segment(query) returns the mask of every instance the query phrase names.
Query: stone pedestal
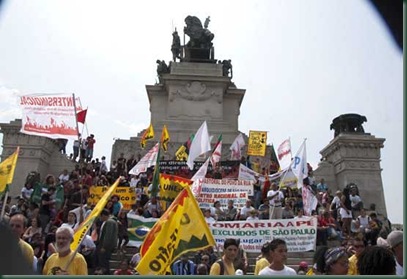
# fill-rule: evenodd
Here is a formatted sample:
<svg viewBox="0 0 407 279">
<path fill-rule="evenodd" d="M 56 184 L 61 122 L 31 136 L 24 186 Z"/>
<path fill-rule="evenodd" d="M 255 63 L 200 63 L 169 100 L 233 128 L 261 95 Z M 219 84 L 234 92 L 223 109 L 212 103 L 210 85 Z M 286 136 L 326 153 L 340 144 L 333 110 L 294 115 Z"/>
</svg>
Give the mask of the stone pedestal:
<svg viewBox="0 0 407 279">
<path fill-rule="evenodd" d="M 214 135 L 213 142 L 216 142 L 218 135 L 222 134 L 223 144 L 222 155 L 226 158 L 230 156 L 229 147 L 239 133 L 238 126 L 238 119 L 240 112 L 240 108 L 246 89 L 239 89 L 232 83 L 230 78 L 222 75 L 222 64 L 206 63 L 178 62 L 170 62 L 170 74 L 162 74 L 160 84 L 146 86 L 147 93 L 150 104 L 151 120 L 155 133 L 155 139 L 148 141 L 145 150 L 140 150 L 140 141 L 143 131 L 136 137 L 126 141 L 118 139 L 113 145 L 111 160 L 117 159 L 121 152 L 128 154 L 144 155 L 160 138 L 163 126 L 166 125 L 171 138 L 167 154 L 163 154 L 165 159 L 172 159 L 176 151 L 190 136 L 198 130 L 202 123 L 206 120 L 210 135 Z"/>
<path fill-rule="evenodd" d="M 48 174 L 52 174 L 58 176 L 64 169 L 73 170 L 75 166 L 73 162 L 67 159 L 65 155 L 61 154 L 57 143 L 55 140 L 43 137 L 28 135 L 20 133 L 22 123 L 21 119 L 17 119 L 8 123 L 0 123 L 0 132 L 3 133 L 3 151 L 0 158 L 3 160 L 12 154 L 16 150 L 17 146 L 20 146 L 20 151 L 12 184 L 10 187 L 10 195 L 12 198 L 21 194 L 21 190 L 24 185 L 28 173 L 32 171 L 38 171 L 41 175 L 42 182 Z"/>
<path fill-rule="evenodd" d="M 341 190 L 348 184 L 353 182 L 357 185 L 365 207 L 369 207 L 373 202 L 376 206 L 376 211 L 381 214 L 387 216 L 381 173 L 380 158 L 380 149 L 383 148 L 385 139 L 376 137 L 369 134 L 345 133 L 341 133 L 333 139 L 320 153 L 323 159 L 314 173 L 318 183 L 320 178 L 325 178 L 326 181 L 333 194 L 337 189 Z"/>
</svg>

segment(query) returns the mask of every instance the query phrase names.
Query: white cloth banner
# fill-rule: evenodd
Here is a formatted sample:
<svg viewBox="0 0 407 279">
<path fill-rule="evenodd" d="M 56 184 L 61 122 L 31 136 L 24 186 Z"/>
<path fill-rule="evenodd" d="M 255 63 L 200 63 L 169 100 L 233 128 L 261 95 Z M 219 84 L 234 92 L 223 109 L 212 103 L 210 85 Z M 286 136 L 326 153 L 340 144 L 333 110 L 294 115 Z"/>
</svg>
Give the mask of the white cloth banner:
<svg viewBox="0 0 407 279">
<path fill-rule="evenodd" d="M 32 135 L 41 136 L 56 139 L 78 139 L 78 133 L 76 121 L 74 96 L 67 94 L 56 94 L 54 95 L 30 95 L 20 96 L 20 106 L 22 110 L 22 122 L 21 133 Z"/>
<path fill-rule="evenodd" d="M 280 144 L 277 150 L 277 154 L 281 170 L 282 169 L 284 169 L 291 165 L 291 160 L 292 155 L 291 150 L 291 144 L 290 139 L 286 139 Z"/>
<path fill-rule="evenodd" d="M 278 183 L 279 187 L 286 188 L 284 187 L 288 187 L 292 188 L 297 187 L 297 182 L 298 180 L 291 169 L 290 168 L 286 168 L 286 169 L 271 175 L 269 175 L 269 179 L 271 183 L 274 182 Z"/>
<path fill-rule="evenodd" d="M 240 238 L 240 246 L 247 252 L 253 252 L 260 253 L 262 245 L 266 242 L 269 242 L 276 238 L 283 239 L 287 245 L 288 252 L 302 252 L 316 250 L 317 220 L 315 217 L 302 217 L 304 218 L 290 219 L 262 220 L 252 221 L 232 221 L 208 223 L 210 229 L 215 240 L 218 249 L 223 251 L 223 244 L 226 238 Z"/>
<path fill-rule="evenodd" d="M 231 160 L 240 160 L 241 158 L 241 149 L 245 146 L 245 142 L 242 134 L 240 133 L 235 139 L 230 147 L 231 153 Z"/>
<path fill-rule="evenodd" d="M 303 184 L 303 179 L 304 179 L 309 176 L 308 175 L 308 170 L 306 152 L 306 141 L 304 140 L 297 153 L 293 159 L 291 164 L 290 167 L 292 171 L 297 178 L 297 188 L 301 188 Z"/>
<path fill-rule="evenodd" d="M 308 187 L 306 187 L 305 184 L 302 188 L 302 195 L 303 203 L 304 215 L 307 216 L 311 216 L 313 210 L 315 210 L 318 204 L 318 200 Z"/>
<path fill-rule="evenodd" d="M 224 180 L 207 178 L 198 181 L 201 183 L 198 190 L 199 195 L 195 196 L 200 208 L 207 208 L 212 207 L 215 201 L 222 199 L 240 199 L 247 198 L 247 196 L 253 195 L 253 182 L 244 180 L 232 180 L 222 179 Z M 235 196 L 236 193 L 247 193 L 247 195 L 239 195 L 241 194 Z"/>
<path fill-rule="evenodd" d="M 240 164 L 239 170 L 239 174 L 238 179 L 241 180 L 250 180 L 254 181 L 256 180 L 255 176 L 259 176 L 260 178 L 260 174 L 256 172 L 242 164 Z"/>
<path fill-rule="evenodd" d="M 192 170 L 194 167 L 194 160 L 199 156 L 211 150 L 210 140 L 206 121 L 204 121 L 200 128 L 199 128 L 192 141 L 189 151 L 187 162 L 188 167 Z"/>
<path fill-rule="evenodd" d="M 194 175 L 190 180 L 194 181 L 198 179 L 202 179 L 206 176 L 209 163 L 210 159 L 209 157 L 205 162 L 200 168 Z"/>
<path fill-rule="evenodd" d="M 146 172 L 148 168 L 155 165 L 156 164 L 157 154 L 158 156 L 159 143 L 157 143 L 154 147 L 150 149 L 142 159 L 129 171 L 130 176 L 131 175 L 137 175 L 141 173 Z"/>
</svg>

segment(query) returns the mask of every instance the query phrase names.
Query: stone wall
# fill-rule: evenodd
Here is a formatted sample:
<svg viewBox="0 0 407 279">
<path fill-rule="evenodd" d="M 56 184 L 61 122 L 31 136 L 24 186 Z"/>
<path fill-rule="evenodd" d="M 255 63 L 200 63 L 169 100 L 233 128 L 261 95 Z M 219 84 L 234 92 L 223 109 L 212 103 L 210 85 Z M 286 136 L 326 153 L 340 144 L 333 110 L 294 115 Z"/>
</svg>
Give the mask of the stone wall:
<svg viewBox="0 0 407 279">
<path fill-rule="evenodd" d="M 1 156 L 1 160 L 3 160 L 12 154 L 16 150 L 17 146 L 20 146 L 20 151 L 17 163 L 13 181 L 10 187 L 10 196 L 15 197 L 21 194 L 21 190 L 24 185 L 27 174 L 32 171 L 38 171 L 41 175 L 41 180 L 44 180 L 48 174 L 52 174 L 58 176 L 64 169 L 73 170 L 75 166 L 73 162 L 67 159 L 66 156 L 60 153 L 58 145 L 56 141 L 48 138 L 23 134 L 20 131 L 22 123 L 20 118 L 8 123 L 0 123 L 0 132 L 3 133 L 3 141 L 2 145 L 3 149 Z"/>
</svg>

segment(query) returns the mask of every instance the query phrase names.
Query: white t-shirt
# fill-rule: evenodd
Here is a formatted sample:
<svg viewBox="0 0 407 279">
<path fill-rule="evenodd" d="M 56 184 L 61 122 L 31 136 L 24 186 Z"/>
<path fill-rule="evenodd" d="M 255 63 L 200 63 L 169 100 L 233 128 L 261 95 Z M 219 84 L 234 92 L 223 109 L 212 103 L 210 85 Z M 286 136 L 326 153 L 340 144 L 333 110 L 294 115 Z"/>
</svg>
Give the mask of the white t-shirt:
<svg viewBox="0 0 407 279">
<path fill-rule="evenodd" d="M 70 175 L 68 174 L 64 175 L 63 173 L 59 176 L 59 180 L 63 183 L 67 181 L 69 181 Z"/>
<path fill-rule="evenodd" d="M 26 199 L 29 199 L 34 190 L 33 188 L 29 189 L 28 189 L 25 187 L 23 187 L 21 191 L 22 197 Z"/>
<path fill-rule="evenodd" d="M 361 227 L 363 228 L 367 228 L 369 225 L 370 217 L 366 215 L 367 216 L 363 217 L 361 215 L 356 219 L 358 219 Z"/>
<path fill-rule="evenodd" d="M 339 209 L 341 205 L 341 201 L 339 197 L 337 196 L 335 196 L 332 201 L 333 202 L 331 203 L 336 205 L 336 209 L 338 210 Z"/>
<path fill-rule="evenodd" d="M 209 216 L 211 217 L 205 217 L 205 221 L 208 223 L 215 223 L 216 221 L 213 217 Z"/>
<path fill-rule="evenodd" d="M 242 209 L 241 207 L 240 215 L 245 217 L 247 218 L 249 216 L 251 215 L 249 213 L 254 210 L 255 210 L 255 208 L 251 206 L 249 208 L 245 206 Z"/>
<path fill-rule="evenodd" d="M 402 266 L 398 263 L 396 259 L 395 258 L 396 264 L 396 275 L 400 275 L 403 276 L 404 274 L 404 270 L 403 266 Z"/>
<path fill-rule="evenodd" d="M 284 199 L 284 194 L 279 190 L 269 190 L 267 194 L 267 198 L 269 198 L 273 196 L 278 193 L 273 199 L 269 200 L 270 202 L 269 201 L 270 206 L 281 206 Z"/>
<path fill-rule="evenodd" d="M 360 197 L 357 195 L 354 196 L 350 195 L 350 198 L 349 196 L 351 203 L 351 205 L 352 207 L 357 206 L 355 205 L 362 201 Z"/>
<path fill-rule="evenodd" d="M 285 275 L 292 276 L 297 275 L 296 271 L 293 269 L 285 265 L 283 269 L 278 271 L 274 270 L 269 267 L 266 267 L 260 271 L 258 275 L 278 275 L 276 276 Z"/>
</svg>

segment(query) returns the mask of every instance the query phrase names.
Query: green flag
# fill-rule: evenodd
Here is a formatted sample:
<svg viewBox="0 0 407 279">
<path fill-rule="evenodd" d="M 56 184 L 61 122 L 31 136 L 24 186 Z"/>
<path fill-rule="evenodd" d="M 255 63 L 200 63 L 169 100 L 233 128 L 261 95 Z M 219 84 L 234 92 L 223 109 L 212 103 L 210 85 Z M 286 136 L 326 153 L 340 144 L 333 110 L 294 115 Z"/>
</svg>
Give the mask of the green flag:
<svg viewBox="0 0 407 279">
<path fill-rule="evenodd" d="M 62 184 L 60 184 L 56 186 L 56 209 L 58 210 L 62 208 L 64 201 L 64 188 Z"/>
<path fill-rule="evenodd" d="M 31 196 L 31 202 L 37 204 L 39 207 L 41 202 L 42 188 L 42 184 L 38 182 L 33 186 L 34 190 Z"/>
<path fill-rule="evenodd" d="M 151 195 L 152 197 L 156 197 L 159 190 L 159 186 L 158 188 L 159 182 L 160 167 L 159 164 L 160 160 L 161 142 L 159 144 L 158 152 L 156 160 L 156 164 L 154 168 L 153 178 L 152 183 Z"/>
</svg>

